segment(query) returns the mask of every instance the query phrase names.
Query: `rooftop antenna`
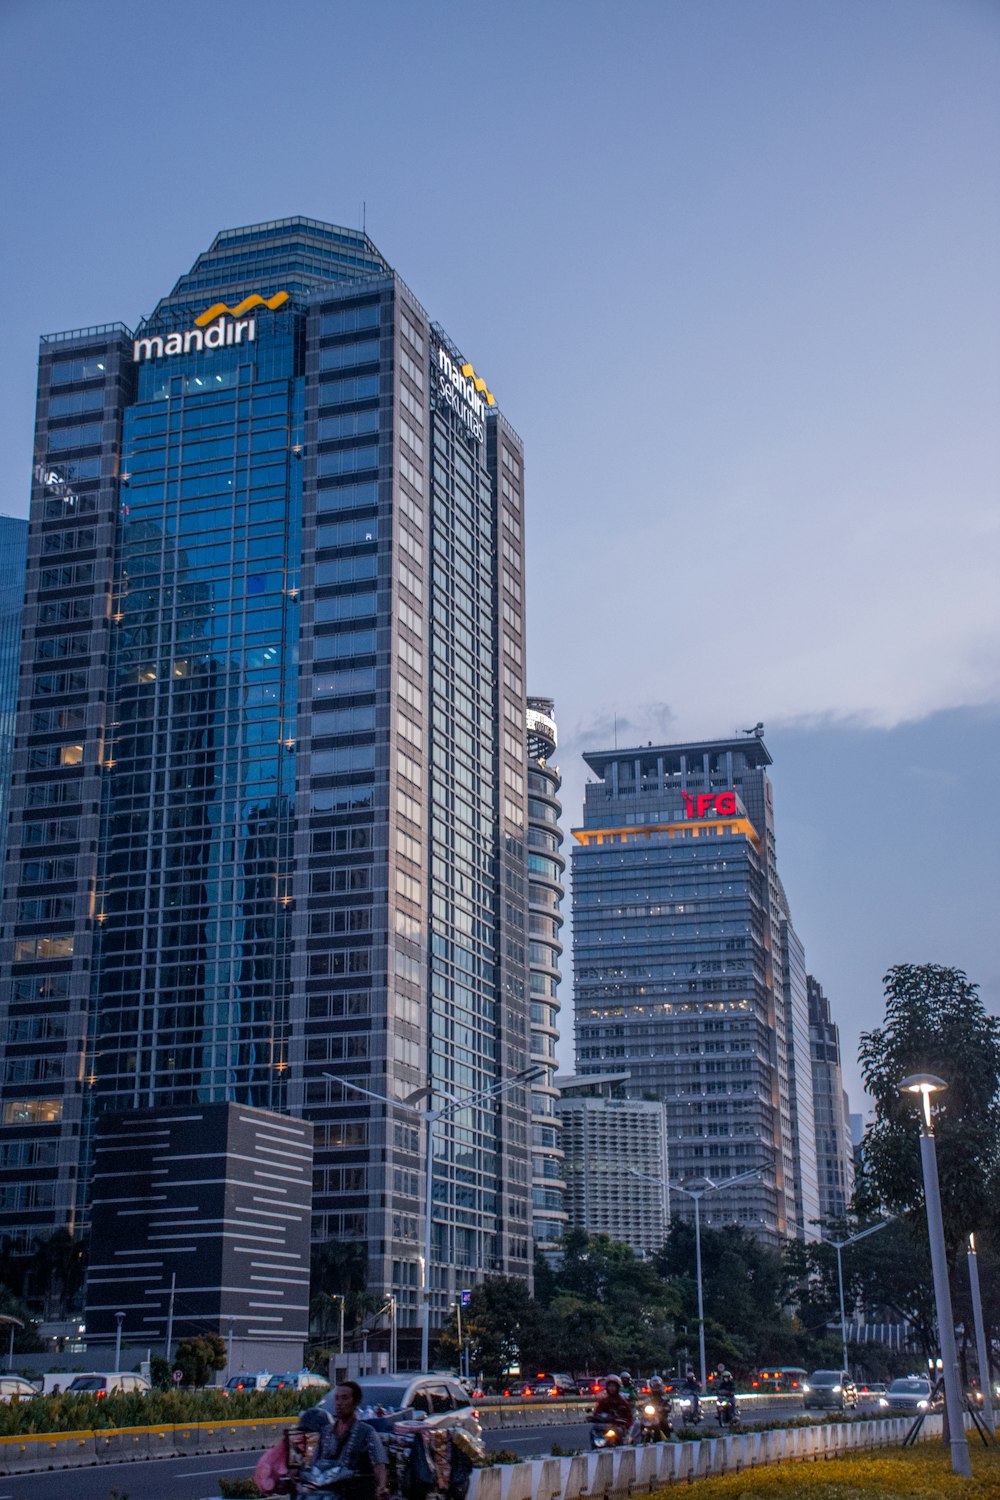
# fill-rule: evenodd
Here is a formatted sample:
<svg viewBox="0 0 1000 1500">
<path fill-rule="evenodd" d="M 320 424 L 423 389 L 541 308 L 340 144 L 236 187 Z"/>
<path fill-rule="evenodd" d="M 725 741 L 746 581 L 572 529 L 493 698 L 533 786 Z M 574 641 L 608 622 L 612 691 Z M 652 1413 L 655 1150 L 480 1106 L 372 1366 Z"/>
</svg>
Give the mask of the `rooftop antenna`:
<svg viewBox="0 0 1000 1500">
<path fill-rule="evenodd" d="M 615 712 L 614 717 L 614 748 L 617 749 L 617 715 Z"/>
<path fill-rule="evenodd" d="M 363 200 L 362 227 L 364 233 L 366 233 L 366 200 Z"/>
</svg>

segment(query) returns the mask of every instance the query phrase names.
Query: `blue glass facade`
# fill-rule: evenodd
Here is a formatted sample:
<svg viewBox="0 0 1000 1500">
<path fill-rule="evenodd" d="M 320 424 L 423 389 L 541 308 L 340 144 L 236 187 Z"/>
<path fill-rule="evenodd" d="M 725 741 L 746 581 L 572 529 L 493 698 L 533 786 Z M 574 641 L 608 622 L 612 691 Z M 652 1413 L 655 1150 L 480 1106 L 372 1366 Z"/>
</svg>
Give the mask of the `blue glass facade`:
<svg viewBox="0 0 1000 1500">
<path fill-rule="evenodd" d="M 21 631 L 26 565 L 28 524 L 26 520 L 0 515 L 0 870 L 3 862 L 8 818 L 8 792 L 13 750 L 20 656 Z"/>
<path fill-rule="evenodd" d="M 762 740 L 750 739 L 586 754 L 584 759 L 597 778 L 587 786 L 583 827 L 574 831 L 573 872 L 574 961 L 578 1067 L 581 1075 L 628 1069 L 630 1095 L 662 1098 L 667 1112 L 671 1174 L 677 1180 L 700 1175 L 719 1180 L 761 1165 L 762 1177 L 706 1197 L 701 1210 L 708 1223 L 736 1222 L 773 1241 L 809 1225 L 818 1212 L 808 1047 L 804 965 L 776 868 L 771 786 L 765 771 L 771 760 Z M 678 1193 L 670 1207 L 675 1215 L 691 1214 L 690 1202 Z"/>
<path fill-rule="evenodd" d="M 33 1209 L 26 1227 L 86 1222 L 89 1138 L 102 1111 L 231 1100 L 304 1115 L 316 1128 L 313 1237 L 364 1242 L 374 1289 L 396 1292 L 403 1324 L 416 1321 L 421 1274 L 422 1142 L 404 1114 L 366 1100 L 327 1074 L 400 1099 L 431 1083 L 460 1093 L 501 1083 L 527 1063 L 527 1018 L 522 547 L 523 457 L 517 435 L 461 371 L 465 361 L 363 234 L 298 218 L 221 233 L 135 335 L 117 325 L 43 340 L 37 456 L 60 453 L 88 474 L 94 524 L 48 527 L 36 495 L 29 598 L 86 596 L 86 620 L 50 630 L 34 612 L 22 662 L 22 705 L 40 696 L 72 712 L 78 764 L 59 763 L 66 735 L 47 719 L 36 768 L 25 718 L 13 795 L 33 830 L 11 854 L 8 876 L 19 890 L 29 837 L 66 862 L 66 901 L 59 914 L 7 902 L 4 929 L 16 1008 L 58 998 L 66 1019 L 40 1072 L 38 1040 L 6 1054 L 5 1103 L 11 1129 L 43 1126 L 61 1146 L 41 1199 L 10 1173 L 8 1204 Z M 436 1322 L 457 1286 L 491 1270 L 529 1274 L 528 1104 L 519 1089 L 459 1115 L 436 1135 L 431 1301 Z M 60 668 L 41 689 L 40 642 Z"/>
</svg>

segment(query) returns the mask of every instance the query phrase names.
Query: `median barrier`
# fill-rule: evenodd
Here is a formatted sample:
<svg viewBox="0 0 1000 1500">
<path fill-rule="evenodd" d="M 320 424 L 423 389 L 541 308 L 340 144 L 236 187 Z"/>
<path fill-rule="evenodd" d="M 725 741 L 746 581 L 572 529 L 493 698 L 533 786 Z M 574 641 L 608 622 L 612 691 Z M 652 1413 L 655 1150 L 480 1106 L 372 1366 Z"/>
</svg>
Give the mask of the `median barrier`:
<svg viewBox="0 0 1000 1500">
<path fill-rule="evenodd" d="M 533 1463 L 522 1463 L 515 1465 L 504 1465 L 502 1469 L 500 1500 L 532 1500 Z"/>
<path fill-rule="evenodd" d="M 616 1450 L 615 1455 L 616 1460 L 613 1473 L 613 1487 L 610 1493 L 615 1496 L 620 1497 L 629 1495 L 634 1487 L 636 1475 L 636 1450 L 633 1446 Z"/>
<path fill-rule="evenodd" d="M 644 1445 L 638 1452 L 638 1459 L 636 1472 L 633 1484 L 633 1492 L 648 1491 L 655 1487 L 657 1471 L 657 1448 L 663 1445 Z"/>
<path fill-rule="evenodd" d="M 562 1461 L 566 1466 L 564 1473 L 564 1484 L 561 1500 L 578 1500 L 589 1491 L 589 1467 L 587 1454 L 580 1454 Z"/>
</svg>

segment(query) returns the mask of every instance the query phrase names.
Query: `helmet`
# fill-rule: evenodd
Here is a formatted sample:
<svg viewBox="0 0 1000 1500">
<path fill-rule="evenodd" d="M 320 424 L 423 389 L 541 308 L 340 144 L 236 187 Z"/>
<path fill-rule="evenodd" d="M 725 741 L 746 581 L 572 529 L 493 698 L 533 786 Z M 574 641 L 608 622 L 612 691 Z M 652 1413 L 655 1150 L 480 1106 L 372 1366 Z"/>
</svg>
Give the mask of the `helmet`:
<svg viewBox="0 0 1000 1500">
<path fill-rule="evenodd" d="M 330 1412 L 324 1408 L 317 1406 L 302 1412 L 299 1417 L 298 1424 L 298 1429 L 303 1432 L 322 1432 L 330 1427 L 334 1420 Z"/>
<path fill-rule="evenodd" d="M 631 1384 L 631 1376 L 629 1371 L 626 1370 L 622 1372 L 620 1379 L 622 1384 Z"/>
<path fill-rule="evenodd" d="M 654 1375 L 650 1380 L 650 1391 L 661 1391 L 663 1388 L 663 1380 L 658 1376 Z"/>
<path fill-rule="evenodd" d="M 614 1373 L 611 1373 L 604 1378 L 604 1382 L 605 1387 L 609 1386 L 613 1381 L 620 1389 L 622 1383 L 620 1376 Z"/>
</svg>

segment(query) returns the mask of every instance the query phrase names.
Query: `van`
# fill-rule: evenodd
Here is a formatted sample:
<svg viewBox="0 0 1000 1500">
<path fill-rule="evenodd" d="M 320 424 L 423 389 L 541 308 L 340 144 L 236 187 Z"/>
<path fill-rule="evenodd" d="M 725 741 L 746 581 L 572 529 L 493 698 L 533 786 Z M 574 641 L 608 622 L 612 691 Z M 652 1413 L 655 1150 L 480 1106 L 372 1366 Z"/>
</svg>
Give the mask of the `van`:
<svg viewBox="0 0 1000 1500">
<path fill-rule="evenodd" d="M 296 1373 L 274 1374 L 266 1382 L 265 1389 L 271 1391 L 287 1389 L 298 1391 L 311 1390 L 315 1392 L 315 1399 L 318 1401 L 322 1395 L 330 1391 L 330 1382 L 322 1376 L 306 1371 Z"/>
<path fill-rule="evenodd" d="M 69 1393 L 90 1395 L 97 1400 L 113 1394 L 149 1393 L 152 1388 L 151 1383 L 143 1376 L 128 1372 L 84 1372 L 71 1378 L 68 1385 L 63 1388 Z"/>
<path fill-rule="evenodd" d="M 228 1378 L 223 1388 L 223 1394 L 230 1396 L 266 1389 L 271 1376 L 267 1370 L 255 1373 L 243 1372 Z"/>
</svg>

